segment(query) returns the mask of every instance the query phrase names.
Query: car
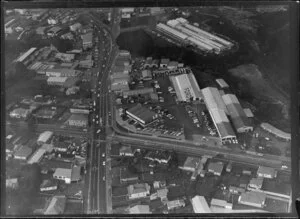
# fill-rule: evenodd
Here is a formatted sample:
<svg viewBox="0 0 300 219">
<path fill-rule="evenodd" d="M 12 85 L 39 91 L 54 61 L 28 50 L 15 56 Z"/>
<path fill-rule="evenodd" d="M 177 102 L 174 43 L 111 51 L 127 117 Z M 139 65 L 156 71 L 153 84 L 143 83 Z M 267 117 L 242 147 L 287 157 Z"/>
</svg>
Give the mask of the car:
<svg viewBox="0 0 300 219">
<path fill-rule="evenodd" d="M 100 97 L 100 94 L 98 94 L 97 97 Z"/>
<path fill-rule="evenodd" d="M 105 176 L 103 176 L 103 181 L 105 181 Z"/>
<path fill-rule="evenodd" d="M 104 162 L 103 160 L 102 165 L 105 166 L 106 164 L 105 160 Z"/>
<path fill-rule="evenodd" d="M 281 168 L 283 170 L 288 169 L 288 166 L 286 165 L 282 165 Z"/>
<path fill-rule="evenodd" d="M 105 157 L 105 153 L 102 153 L 102 157 Z"/>
<path fill-rule="evenodd" d="M 96 133 L 99 134 L 101 131 L 99 128 Z"/>
<path fill-rule="evenodd" d="M 96 124 L 99 124 L 99 122 L 100 121 L 96 120 Z"/>
</svg>

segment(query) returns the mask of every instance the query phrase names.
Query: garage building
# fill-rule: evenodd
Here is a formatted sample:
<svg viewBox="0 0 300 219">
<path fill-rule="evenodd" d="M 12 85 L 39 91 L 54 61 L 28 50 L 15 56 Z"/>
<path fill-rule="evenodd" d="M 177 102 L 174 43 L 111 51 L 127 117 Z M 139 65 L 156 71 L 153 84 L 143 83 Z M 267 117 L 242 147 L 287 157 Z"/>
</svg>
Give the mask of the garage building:
<svg viewBox="0 0 300 219">
<path fill-rule="evenodd" d="M 157 116 L 155 113 L 144 107 L 143 108 L 141 104 L 137 104 L 137 105 L 129 109 L 126 113 L 129 117 L 133 119 L 139 123 L 143 126 L 145 126 L 154 121 L 157 117 Z"/>
</svg>

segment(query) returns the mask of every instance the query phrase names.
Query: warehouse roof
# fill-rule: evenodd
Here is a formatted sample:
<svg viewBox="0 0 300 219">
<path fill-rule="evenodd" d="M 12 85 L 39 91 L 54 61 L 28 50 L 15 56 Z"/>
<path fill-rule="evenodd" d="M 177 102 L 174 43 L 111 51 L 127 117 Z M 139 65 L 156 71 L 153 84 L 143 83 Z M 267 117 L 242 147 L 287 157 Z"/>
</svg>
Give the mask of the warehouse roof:
<svg viewBox="0 0 300 219">
<path fill-rule="evenodd" d="M 40 160 L 46 152 L 46 150 L 44 149 L 39 148 L 30 158 L 28 161 L 29 164 L 31 164 L 39 162 Z"/>
<path fill-rule="evenodd" d="M 216 79 L 216 81 L 219 85 L 221 88 L 226 88 L 230 86 L 223 80 L 225 79 Z"/>
<path fill-rule="evenodd" d="M 230 115 L 230 117 L 232 121 L 235 128 L 237 129 L 250 126 L 250 122 L 249 122 L 247 117 L 236 96 L 232 94 L 225 94 L 227 95 L 223 95 L 222 97 Z"/>
<path fill-rule="evenodd" d="M 151 214 L 149 205 L 135 205 L 135 206 L 130 208 L 129 210 L 130 214 L 149 214 L 149 213 Z"/>
<path fill-rule="evenodd" d="M 137 117 L 146 123 L 152 120 L 153 120 L 153 118 L 156 114 L 148 109 L 148 108 L 143 107 L 141 104 L 137 104 L 137 105 L 131 108 L 127 111 L 128 113 Z"/>
<path fill-rule="evenodd" d="M 221 138 L 224 138 L 232 136 L 236 136 L 228 119 L 224 111 L 223 110 L 219 110 L 215 109 L 210 111 L 209 111 L 211 116 L 212 116 L 214 123 Z"/>
<path fill-rule="evenodd" d="M 186 39 L 188 36 L 177 30 L 176 30 L 173 28 L 162 23 L 158 23 L 160 24 L 157 24 L 157 27 L 163 30 L 168 32 L 169 33 L 173 34 L 173 35 L 178 37 L 182 39 Z"/>
<path fill-rule="evenodd" d="M 244 111 L 247 117 L 249 118 L 253 118 L 254 116 L 251 110 L 252 109 L 246 108 L 244 108 Z"/>
<path fill-rule="evenodd" d="M 207 105 L 208 110 L 217 109 L 225 111 L 227 114 L 227 110 L 224 102 L 217 88 L 211 87 L 207 87 L 203 89 L 202 90 L 202 91 L 206 105 Z"/>
<path fill-rule="evenodd" d="M 32 47 L 34 48 L 31 48 L 23 54 L 17 59 L 14 61 L 18 62 L 22 62 L 30 55 L 38 48 Z"/>
<path fill-rule="evenodd" d="M 135 194 L 143 192 L 149 192 L 150 190 L 150 186 L 146 183 L 142 183 L 140 184 L 129 185 L 127 188 L 127 190 L 129 195 Z"/>
<path fill-rule="evenodd" d="M 281 138 L 289 140 L 291 139 L 291 134 L 289 133 L 284 132 L 281 130 L 280 130 L 273 126 L 268 123 L 262 123 L 260 126 L 264 129 L 272 133 Z"/>
<path fill-rule="evenodd" d="M 263 183 L 263 178 L 252 178 L 249 183 L 249 185 L 256 186 L 254 187 L 261 188 Z"/>
</svg>

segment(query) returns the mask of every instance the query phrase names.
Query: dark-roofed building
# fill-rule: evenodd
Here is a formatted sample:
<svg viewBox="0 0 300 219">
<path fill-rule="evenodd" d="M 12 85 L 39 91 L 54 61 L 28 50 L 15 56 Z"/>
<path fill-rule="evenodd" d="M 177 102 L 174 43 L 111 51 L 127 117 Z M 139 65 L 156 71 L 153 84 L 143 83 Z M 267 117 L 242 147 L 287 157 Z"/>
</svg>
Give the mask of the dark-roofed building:
<svg viewBox="0 0 300 219">
<path fill-rule="evenodd" d="M 120 182 L 122 183 L 133 182 L 138 181 L 139 178 L 138 175 L 133 173 L 129 171 L 127 167 L 123 167 L 121 168 L 120 169 Z"/>
<path fill-rule="evenodd" d="M 246 132 L 253 131 L 253 127 L 248 119 L 236 96 L 232 94 L 227 94 L 222 96 L 223 100 L 226 105 L 231 120 L 237 132 L 240 133 Z"/>
<path fill-rule="evenodd" d="M 222 170 L 223 172 L 223 167 L 224 167 L 223 163 L 219 162 L 211 162 L 210 164 L 209 162 L 208 168 L 208 172 L 210 172 L 214 174 L 214 175 L 221 176 Z"/>
<path fill-rule="evenodd" d="M 151 87 L 146 87 L 148 88 L 144 88 L 132 90 L 124 91 L 123 93 L 123 97 L 134 96 L 141 94 L 140 95 L 150 94 L 154 92 L 154 89 Z"/>
<path fill-rule="evenodd" d="M 277 171 L 273 168 L 269 167 L 259 166 L 258 170 L 257 171 L 257 176 L 259 177 L 268 178 L 273 179 L 271 178 L 276 178 L 277 174 Z"/>
<path fill-rule="evenodd" d="M 32 149 L 26 146 L 21 146 L 14 154 L 14 158 L 17 159 L 23 160 L 27 160 L 28 158 L 32 153 Z"/>
<path fill-rule="evenodd" d="M 43 192 L 48 191 L 52 191 L 57 190 L 58 186 L 58 181 L 53 179 L 45 179 L 47 180 L 43 180 L 42 184 L 40 186 L 40 191 Z"/>
<path fill-rule="evenodd" d="M 126 111 L 126 114 L 131 118 L 138 122 L 143 126 L 145 126 L 154 121 L 157 117 L 156 113 L 155 113 L 151 111 L 147 108 L 143 107 L 141 104 L 137 104 L 137 105 L 133 107 Z"/>
</svg>

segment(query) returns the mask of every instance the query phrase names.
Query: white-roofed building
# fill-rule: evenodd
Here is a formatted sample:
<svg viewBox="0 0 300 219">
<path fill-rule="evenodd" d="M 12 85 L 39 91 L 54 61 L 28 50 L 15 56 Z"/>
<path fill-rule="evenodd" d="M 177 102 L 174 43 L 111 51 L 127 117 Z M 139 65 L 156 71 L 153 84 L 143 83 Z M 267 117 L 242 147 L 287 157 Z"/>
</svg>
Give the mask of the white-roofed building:
<svg viewBox="0 0 300 219">
<path fill-rule="evenodd" d="M 261 192 L 257 192 L 252 191 L 243 193 L 239 196 L 238 203 L 255 207 L 262 208 L 265 206 L 266 196 L 266 194 Z"/>
<path fill-rule="evenodd" d="M 168 25 L 173 28 L 177 26 L 175 25 L 178 25 L 180 22 L 176 20 L 169 20 L 168 22 L 167 20 L 167 25 Z"/>
<path fill-rule="evenodd" d="M 249 183 L 248 185 L 248 189 L 261 189 L 262 187 L 263 182 L 263 178 L 259 177 L 260 178 L 252 178 Z"/>
<path fill-rule="evenodd" d="M 46 150 L 44 149 L 39 148 L 39 149 L 35 151 L 35 153 L 31 156 L 27 162 L 28 164 L 39 163 L 43 157 L 43 156 L 46 152 Z"/>
<path fill-rule="evenodd" d="M 197 196 L 199 195 L 196 196 L 191 200 L 194 212 L 195 213 L 211 213 L 211 211 L 206 200 L 204 196 Z"/>
<path fill-rule="evenodd" d="M 149 205 L 135 205 L 135 206 L 130 208 L 129 211 L 130 214 L 151 214 L 150 208 Z"/>
<path fill-rule="evenodd" d="M 232 209 L 233 204 L 231 203 L 226 202 L 228 201 L 213 198 L 211 201 L 211 206 L 217 207 L 221 208 Z"/>
<path fill-rule="evenodd" d="M 127 187 L 128 195 L 129 195 L 129 199 L 142 198 L 148 196 L 146 195 L 150 195 L 150 186 L 146 183 L 141 183 L 143 184 L 138 184 L 130 185 Z"/>
<path fill-rule="evenodd" d="M 216 79 L 216 81 L 220 87 L 220 88 L 225 89 L 223 88 L 228 88 L 229 86 L 225 81 L 224 79 Z"/>
<path fill-rule="evenodd" d="M 250 122 L 247 117 L 236 96 L 232 94 L 226 94 L 222 96 L 223 100 L 226 105 L 230 118 L 235 128 L 238 133 L 242 133 L 246 132 L 253 131 L 253 126 L 251 126 Z"/>
<path fill-rule="evenodd" d="M 245 113 L 248 118 L 253 118 L 254 116 L 251 110 L 252 109 L 246 108 L 243 109 Z"/>
<path fill-rule="evenodd" d="M 31 48 L 20 56 L 20 57 L 15 60 L 15 62 L 22 62 L 23 63 L 29 56 L 33 54 L 34 50 L 35 52 L 37 48 L 33 47 L 34 48 Z"/>
<path fill-rule="evenodd" d="M 183 74 L 175 76 L 170 76 L 170 79 L 173 85 L 176 92 L 177 97 L 179 101 L 185 101 L 196 100 L 196 98 L 201 99 L 202 97 L 201 91 L 197 82 L 192 72 L 191 74 Z"/>
<path fill-rule="evenodd" d="M 37 142 L 39 145 L 45 144 L 47 142 L 51 139 L 54 133 L 50 131 L 46 131 L 40 134 L 38 139 Z"/>
<path fill-rule="evenodd" d="M 183 199 L 176 199 L 178 200 L 167 201 L 167 206 L 168 210 L 176 209 L 181 207 L 185 207 L 185 203 Z"/>
<path fill-rule="evenodd" d="M 261 123 L 260 127 L 266 131 L 274 135 L 279 138 L 284 140 L 289 141 L 291 140 L 291 134 L 289 133 L 284 132 L 281 130 L 280 130 L 273 126 L 268 123 Z"/>
<path fill-rule="evenodd" d="M 72 25 L 71 24 L 70 29 L 72 31 L 76 31 L 82 27 L 83 26 L 79 23 L 76 23 Z"/>
<path fill-rule="evenodd" d="M 223 144 L 224 143 L 228 141 L 231 142 L 231 140 L 236 140 L 236 135 L 232 128 L 232 127 L 228 118 L 226 114 L 227 113 L 227 109 L 219 92 L 217 88 L 209 87 L 202 89 L 202 92 L 205 103 L 207 108 L 216 128 L 220 138 L 221 138 Z"/>
<path fill-rule="evenodd" d="M 17 108 L 13 110 L 12 110 L 9 115 L 11 116 L 9 117 L 16 118 L 22 118 L 26 119 L 29 115 L 30 114 L 30 110 L 28 109 L 21 108 Z"/>
<path fill-rule="evenodd" d="M 44 215 L 59 215 L 63 214 L 65 210 L 66 204 L 67 199 L 66 196 L 62 195 L 60 196 L 53 196 L 50 202 L 48 202 L 44 212 Z"/>
<path fill-rule="evenodd" d="M 185 40 L 189 37 L 185 34 L 184 34 L 181 32 L 169 26 L 162 23 L 160 23 L 156 25 L 157 30 L 161 31 L 166 34 L 172 36 L 170 37 L 176 38 L 180 40 Z"/>
<path fill-rule="evenodd" d="M 72 169 L 62 168 L 56 168 L 55 172 L 53 174 L 53 178 L 60 180 L 64 180 L 67 184 L 71 183 Z"/>
<path fill-rule="evenodd" d="M 50 77 L 47 79 L 47 83 L 48 85 L 59 86 L 63 86 L 66 81 L 67 81 L 68 77 Z"/>
<path fill-rule="evenodd" d="M 260 177 L 272 179 L 272 178 L 276 178 L 277 176 L 277 171 L 273 168 L 269 167 L 259 166 L 259 167 L 257 171 L 257 176 Z"/>
<path fill-rule="evenodd" d="M 79 75 L 80 73 L 80 71 L 72 69 L 63 68 L 61 69 L 47 69 L 45 72 L 46 76 L 51 77 L 75 77 Z"/>
</svg>

